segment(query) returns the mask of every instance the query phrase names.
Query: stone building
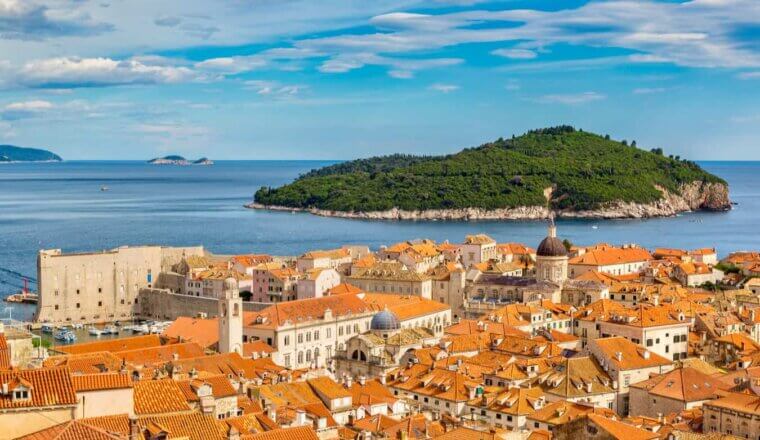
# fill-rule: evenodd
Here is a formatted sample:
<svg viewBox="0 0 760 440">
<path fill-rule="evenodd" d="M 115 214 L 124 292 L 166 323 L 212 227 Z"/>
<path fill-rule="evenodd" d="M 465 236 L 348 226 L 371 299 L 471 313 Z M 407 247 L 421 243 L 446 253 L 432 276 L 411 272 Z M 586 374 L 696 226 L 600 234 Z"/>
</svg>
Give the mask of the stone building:
<svg viewBox="0 0 760 440">
<path fill-rule="evenodd" d="M 536 275 L 536 279 L 540 281 L 548 281 L 561 285 L 568 279 L 568 255 L 567 250 L 561 240 L 556 237 L 556 227 L 552 219 L 548 231 L 548 235 L 541 242 L 536 252 L 536 261 L 535 265 Z"/>
<path fill-rule="evenodd" d="M 201 247 L 174 248 L 155 246 L 123 247 L 101 252 L 65 254 L 59 249 L 41 250 L 38 255 L 39 298 L 34 321 L 61 324 L 74 322 L 91 323 L 133 319 L 135 315 L 138 293 L 141 289 L 155 287 L 160 273 L 172 271 L 172 267 L 188 256 L 203 256 L 205 250 Z"/>
</svg>

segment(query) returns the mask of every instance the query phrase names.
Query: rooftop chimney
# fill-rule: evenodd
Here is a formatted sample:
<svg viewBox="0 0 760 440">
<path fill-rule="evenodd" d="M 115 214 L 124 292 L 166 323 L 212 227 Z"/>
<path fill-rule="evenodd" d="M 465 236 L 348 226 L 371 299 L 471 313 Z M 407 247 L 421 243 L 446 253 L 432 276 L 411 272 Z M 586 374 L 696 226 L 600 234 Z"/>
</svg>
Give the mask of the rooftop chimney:
<svg viewBox="0 0 760 440">
<path fill-rule="evenodd" d="M 622 352 L 619 352 L 619 351 L 615 353 L 615 356 L 618 361 L 622 361 L 623 356 Z"/>
</svg>

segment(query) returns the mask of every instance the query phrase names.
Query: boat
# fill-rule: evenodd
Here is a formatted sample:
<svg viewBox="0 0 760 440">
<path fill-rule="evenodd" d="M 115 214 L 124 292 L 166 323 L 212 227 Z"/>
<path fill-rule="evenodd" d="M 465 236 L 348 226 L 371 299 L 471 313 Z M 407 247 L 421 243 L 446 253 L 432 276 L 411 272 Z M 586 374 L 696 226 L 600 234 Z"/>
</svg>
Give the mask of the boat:
<svg viewBox="0 0 760 440">
<path fill-rule="evenodd" d="M 100 190 L 101 192 L 105 192 L 109 190 L 110 188 L 107 186 L 101 186 Z"/>
<path fill-rule="evenodd" d="M 51 325 L 47 324 L 43 324 L 45 325 L 42 325 L 41 330 L 43 333 L 52 334 L 54 333 L 55 327 Z"/>
<path fill-rule="evenodd" d="M 54 334 L 54 338 L 59 341 L 61 341 L 67 343 L 71 343 L 76 342 L 77 339 L 75 334 L 73 332 L 66 330 L 60 330 Z"/>
<path fill-rule="evenodd" d="M 596 229 L 594 230 L 598 229 L 598 226 L 597 225 L 593 225 L 592 228 L 592 229 Z"/>
<path fill-rule="evenodd" d="M 85 326 L 81 323 L 77 323 L 72 325 L 73 329 L 83 329 L 84 327 Z"/>
<path fill-rule="evenodd" d="M 88 333 L 93 336 L 97 336 L 97 337 L 101 336 L 104 332 L 104 331 L 93 326 L 88 329 Z"/>
<path fill-rule="evenodd" d="M 118 335 L 120 331 L 121 330 L 117 327 L 113 325 L 109 325 L 111 326 L 106 326 L 104 329 L 104 334 L 111 334 Z"/>
<path fill-rule="evenodd" d="M 150 329 L 148 325 L 146 324 L 140 324 L 142 325 L 137 325 L 133 327 L 133 332 L 136 333 L 141 333 L 145 334 L 149 333 Z"/>
</svg>

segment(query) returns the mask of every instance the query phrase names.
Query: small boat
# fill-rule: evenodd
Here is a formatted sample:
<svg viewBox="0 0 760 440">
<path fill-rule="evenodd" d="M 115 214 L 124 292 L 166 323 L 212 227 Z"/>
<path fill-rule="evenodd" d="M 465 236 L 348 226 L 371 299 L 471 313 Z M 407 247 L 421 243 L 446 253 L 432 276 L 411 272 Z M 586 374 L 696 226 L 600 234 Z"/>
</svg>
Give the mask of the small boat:
<svg viewBox="0 0 760 440">
<path fill-rule="evenodd" d="M 118 327 L 111 325 L 110 326 L 106 326 L 104 329 L 104 334 L 111 334 L 118 335 L 120 331 L 120 330 Z"/>
<path fill-rule="evenodd" d="M 42 324 L 41 330 L 43 333 L 52 334 L 53 334 L 55 329 L 54 326 L 48 324 L 44 324 L 43 326 Z"/>
<path fill-rule="evenodd" d="M 594 230 L 598 229 L 598 226 L 597 225 L 592 225 L 592 229 L 596 229 Z"/>
<path fill-rule="evenodd" d="M 93 326 L 88 329 L 88 333 L 93 336 L 97 336 L 97 337 L 101 336 L 104 332 L 104 331 Z"/>
<path fill-rule="evenodd" d="M 77 339 L 75 334 L 73 332 L 66 330 L 60 330 L 54 334 L 54 338 L 59 341 L 67 343 L 71 343 L 76 342 Z"/>
<path fill-rule="evenodd" d="M 150 329 L 148 325 L 146 324 L 142 324 L 140 325 L 134 326 L 133 331 L 135 333 L 141 333 L 145 334 L 149 333 Z"/>
<path fill-rule="evenodd" d="M 85 326 L 81 323 L 77 323 L 72 325 L 73 329 L 83 329 L 84 327 Z"/>
<path fill-rule="evenodd" d="M 101 186 L 100 190 L 101 192 L 105 192 L 109 190 L 110 188 L 107 186 Z"/>
</svg>

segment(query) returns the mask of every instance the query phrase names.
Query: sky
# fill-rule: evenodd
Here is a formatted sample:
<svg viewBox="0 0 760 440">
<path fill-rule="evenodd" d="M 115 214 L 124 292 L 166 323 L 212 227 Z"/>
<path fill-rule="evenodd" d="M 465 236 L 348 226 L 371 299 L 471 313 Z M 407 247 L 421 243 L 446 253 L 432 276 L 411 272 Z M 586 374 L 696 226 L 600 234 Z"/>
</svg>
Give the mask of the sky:
<svg viewBox="0 0 760 440">
<path fill-rule="evenodd" d="M 760 160 L 760 0 L 625 1 L 539 0 L 484 1 L 463 0 L 0 0 L 0 144 L 48 148 L 68 159 L 145 159 L 168 154 L 217 159 L 347 159 L 392 153 L 427 154 L 448 153 L 540 127 L 568 124 L 584 129 L 695 160 Z"/>
</svg>

